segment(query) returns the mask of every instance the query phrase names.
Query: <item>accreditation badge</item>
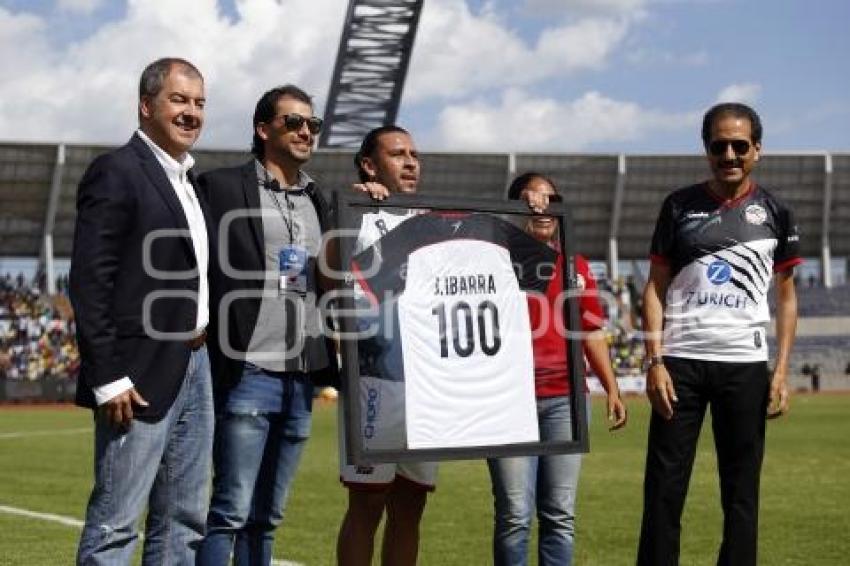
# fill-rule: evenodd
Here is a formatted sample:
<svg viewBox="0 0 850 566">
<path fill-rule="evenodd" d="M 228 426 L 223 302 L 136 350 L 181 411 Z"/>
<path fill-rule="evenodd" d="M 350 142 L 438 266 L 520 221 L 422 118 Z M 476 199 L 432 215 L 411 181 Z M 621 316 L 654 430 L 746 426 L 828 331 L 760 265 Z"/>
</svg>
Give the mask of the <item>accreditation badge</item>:
<svg viewBox="0 0 850 566">
<path fill-rule="evenodd" d="M 302 294 L 306 294 L 307 290 L 307 276 L 308 254 L 306 248 L 298 245 L 290 244 L 282 248 L 279 252 L 279 290 L 282 292 L 293 292 Z"/>
</svg>

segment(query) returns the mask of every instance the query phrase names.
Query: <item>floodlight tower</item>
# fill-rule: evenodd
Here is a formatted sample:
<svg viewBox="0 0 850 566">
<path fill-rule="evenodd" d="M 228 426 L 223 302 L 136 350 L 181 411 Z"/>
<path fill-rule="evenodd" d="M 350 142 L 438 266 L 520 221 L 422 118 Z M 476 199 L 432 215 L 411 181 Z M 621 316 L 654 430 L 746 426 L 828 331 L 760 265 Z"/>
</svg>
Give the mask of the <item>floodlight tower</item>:
<svg viewBox="0 0 850 566">
<path fill-rule="evenodd" d="M 395 122 L 421 11 L 424 0 L 350 0 L 340 42 L 324 116 L 325 125 L 319 139 L 319 147 L 357 147 L 367 132 L 376 127 Z"/>
</svg>

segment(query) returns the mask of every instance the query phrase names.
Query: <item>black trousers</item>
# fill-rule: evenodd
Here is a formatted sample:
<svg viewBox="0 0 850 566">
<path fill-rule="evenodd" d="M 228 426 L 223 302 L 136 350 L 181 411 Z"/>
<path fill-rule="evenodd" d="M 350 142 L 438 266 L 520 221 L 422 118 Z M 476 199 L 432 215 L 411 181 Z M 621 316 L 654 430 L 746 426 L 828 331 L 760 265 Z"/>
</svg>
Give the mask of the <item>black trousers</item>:
<svg viewBox="0 0 850 566">
<path fill-rule="evenodd" d="M 747 363 L 718 362 L 666 357 L 665 364 L 672 378 L 678 399 L 672 419 L 667 422 L 653 411 L 650 424 L 644 484 L 644 507 L 637 563 L 641 566 L 666 566 L 679 564 L 681 517 L 694 461 L 697 443 L 707 404 L 711 406 L 712 424 L 720 479 L 721 501 L 724 516 L 723 537 L 717 565 L 756 565 L 760 473 L 764 450 L 765 416 L 768 401 L 770 376 L 765 362 Z"/>
</svg>

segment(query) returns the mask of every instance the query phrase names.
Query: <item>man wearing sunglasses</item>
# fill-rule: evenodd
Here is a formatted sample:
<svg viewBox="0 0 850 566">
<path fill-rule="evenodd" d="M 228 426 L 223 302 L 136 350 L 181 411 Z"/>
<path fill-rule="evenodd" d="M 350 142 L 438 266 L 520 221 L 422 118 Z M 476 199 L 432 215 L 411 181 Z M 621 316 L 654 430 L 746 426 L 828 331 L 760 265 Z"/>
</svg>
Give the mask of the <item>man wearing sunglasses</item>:
<svg viewBox="0 0 850 566">
<path fill-rule="evenodd" d="M 652 240 L 650 273 L 644 292 L 644 320 L 647 354 L 647 394 L 652 406 L 644 487 L 644 509 L 637 564 L 651 566 L 679 564 L 680 520 L 705 409 L 710 404 L 724 515 L 723 537 L 717 564 L 756 565 L 759 481 L 764 448 L 765 419 L 779 416 L 788 410 L 787 369 L 797 318 L 793 267 L 800 263 L 798 230 L 791 210 L 770 192 L 750 179 L 761 152 L 762 127 L 758 114 L 746 104 L 724 103 L 713 107 L 704 115 L 702 137 L 713 178 L 706 182 L 674 191 L 663 203 Z M 772 376 L 769 372 L 766 329 L 769 318 L 767 293 L 771 278 L 775 277 L 777 350 Z"/>
<path fill-rule="evenodd" d="M 302 169 L 312 155 L 315 135 L 321 130 L 322 120 L 314 116 L 311 98 L 297 86 L 287 85 L 268 90 L 258 101 L 253 118 L 253 159 L 240 166 L 206 172 L 199 180 L 203 198 L 209 203 L 218 251 L 211 268 L 211 359 L 214 382 L 216 418 L 213 491 L 206 527 L 207 531 L 197 562 L 203 565 L 229 565 L 232 551 L 237 564 L 271 564 L 274 530 L 282 518 L 288 492 L 310 431 L 313 385 L 332 383 L 336 378 L 336 358 L 330 341 L 326 340 L 317 306 L 321 292 L 316 265 L 323 230 L 327 227 L 327 204 L 309 176 Z"/>
</svg>

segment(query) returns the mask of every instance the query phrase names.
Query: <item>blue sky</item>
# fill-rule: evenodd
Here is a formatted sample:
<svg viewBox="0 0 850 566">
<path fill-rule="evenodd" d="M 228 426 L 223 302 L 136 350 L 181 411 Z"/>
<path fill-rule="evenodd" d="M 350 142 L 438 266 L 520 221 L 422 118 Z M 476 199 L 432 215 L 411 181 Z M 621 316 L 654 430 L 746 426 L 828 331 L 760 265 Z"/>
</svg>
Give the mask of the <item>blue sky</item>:
<svg viewBox="0 0 850 566">
<path fill-rule="evenodd" d="M 850 151 L 850 3 L 845 0 L 772 1 L 718 0 L 426 0 L 399 119 L 412 130 L 422 149 L 463 151 L 642 152 L 691 153 L 700 151 L 698 131 L 702 112 L 718 100 L 739 100 L 753 104 L 764 118 L 766 151 Z M 179 55 L 194 61 L 207 76 L 208 112 L 201 147 L 246 148 L 250 138 L 250 117 L 255 101 L 266 88 L 285 82 L 297 83 L 315 95 L 318 114 L 323 110 L 347 0 L 36 0 L 0 0 L 0 73 L 0 140 L 120 143 L 135 127 L 135 92 L 138 73 L 147 62 L 163 55 Z"/>
</svg>

